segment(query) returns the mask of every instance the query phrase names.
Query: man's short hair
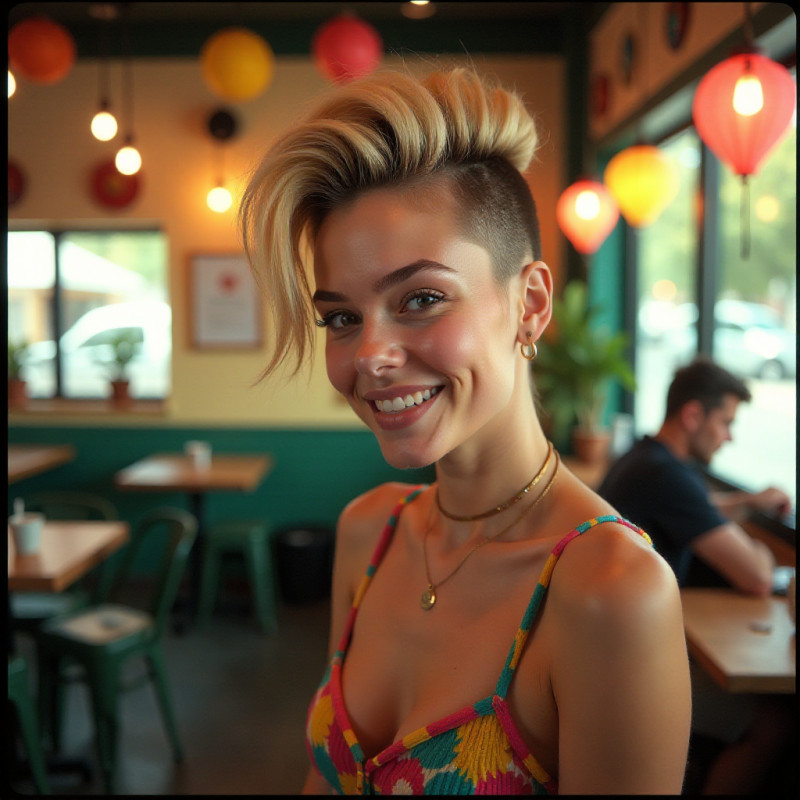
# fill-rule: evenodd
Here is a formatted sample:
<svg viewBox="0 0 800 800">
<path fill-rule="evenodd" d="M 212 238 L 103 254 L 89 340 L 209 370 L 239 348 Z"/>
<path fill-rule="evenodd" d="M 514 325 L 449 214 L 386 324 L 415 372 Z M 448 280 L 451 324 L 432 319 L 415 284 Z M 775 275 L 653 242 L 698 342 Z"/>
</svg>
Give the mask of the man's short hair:
<svg viewBox="0 0 800 800">
<path fill-rule="evenodd" d="M 687 402 L 695 400 L 701 404 L 706 413 L 723 405 L 725 396 L 734 395 L 741 401 L 751 401 L 751 394 L 744 382 L 714 362 L 706 358 L 697 358 L 690 364 L 681 368 L 676 372 L 668 391 L 666 411 L 666 418 L 674 417 Z"/>
</svg>

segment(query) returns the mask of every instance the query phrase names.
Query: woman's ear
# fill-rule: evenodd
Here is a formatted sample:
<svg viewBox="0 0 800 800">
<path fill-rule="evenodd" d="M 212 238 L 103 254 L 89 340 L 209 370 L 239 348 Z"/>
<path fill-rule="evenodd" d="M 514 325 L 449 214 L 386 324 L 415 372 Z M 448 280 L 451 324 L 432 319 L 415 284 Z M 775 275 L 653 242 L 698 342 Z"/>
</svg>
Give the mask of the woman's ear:
<svg viewBox="0 0 800 800">
<path fill-rule="evenodd" d="M 549 268 L 543 261 L 535 261 L 525 265 L 520 274 L 519 316 L 517 336 L 519 343 L 524 344 L 528 343 L 528 331 L 532 334 L 531 339 L 535 342 L 540 338 L 549 322 L 552 314 L 553 279 Z"/>
</svg>

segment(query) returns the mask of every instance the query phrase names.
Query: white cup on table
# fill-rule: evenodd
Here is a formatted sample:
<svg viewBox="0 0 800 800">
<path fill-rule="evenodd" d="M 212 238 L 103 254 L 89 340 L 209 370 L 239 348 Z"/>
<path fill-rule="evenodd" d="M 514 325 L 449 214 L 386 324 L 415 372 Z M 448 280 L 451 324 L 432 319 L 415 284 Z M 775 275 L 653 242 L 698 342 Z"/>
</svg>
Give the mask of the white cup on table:
<svg viewBox="0 0 800 800">
<path fill-rule="evenodd" d="M 192 463 L 195 468 L 201 470 L 207 469 L 211 466 L 212 454 L 212 448 L 209 442 L 197 440 L 186 441 L 184 448 Z"/>
<path fill-rule="evenodd" d="M 25 512 L 21 514 L 13 514 L 8 521 L 16 551 L 20 555 L 31 555 L 39 552 L 43 527 L 45 519 L 43 513 L 33 512 Z"/>
</svg>

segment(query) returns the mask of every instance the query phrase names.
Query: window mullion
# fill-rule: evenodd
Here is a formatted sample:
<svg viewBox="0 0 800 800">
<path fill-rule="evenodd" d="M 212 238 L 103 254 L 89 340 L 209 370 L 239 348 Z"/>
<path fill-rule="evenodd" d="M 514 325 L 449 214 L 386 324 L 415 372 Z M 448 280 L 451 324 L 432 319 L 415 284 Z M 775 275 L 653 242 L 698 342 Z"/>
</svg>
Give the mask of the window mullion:
<svg viewBox="0 0 800 800">
<path fill-rule="evenodd" d="M 51 312 L 51 316 L 54 334 L 55 350 L 55 358 L 54 363 L 56 384 L 55 397 L 63 397 L 62 358 L 60 344 L 62 332 L 62 309 L 61 254 L 61 246 L 63 235 L 62 231 L 52 231 L 54 242 L 54 281 Z"/>
<path fill-rule="evenodd" d="M 701 195 L 700 212 L 698 216 L 698 235 L 699 239 L 696 289 L 697 293 L 698 320 L 697 325 L 697 352 L 712 358 L 713 352 L 714 322 L 714 307 L 716 300 L 718 281 L 717 268 L 720 258 L 719 227 L 719 179 L 720 165 L 718 160 L 703 143 L 701 149 Z"/>
</svg>

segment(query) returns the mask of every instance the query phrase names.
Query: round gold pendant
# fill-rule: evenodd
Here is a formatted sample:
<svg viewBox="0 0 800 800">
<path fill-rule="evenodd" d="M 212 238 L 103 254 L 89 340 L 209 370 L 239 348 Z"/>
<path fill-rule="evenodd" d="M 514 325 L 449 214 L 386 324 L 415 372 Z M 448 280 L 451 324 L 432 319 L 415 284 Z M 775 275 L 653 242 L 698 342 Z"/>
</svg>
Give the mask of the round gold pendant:
<svg viewBox="0 0 800 800">
<path fill-rule="evenodd" d="M 425 610 L 428 610 L 432 608 L 436 602 L 436 594 L 433 586 L 429 586 L 422 594 L 420 602 L 421 607 Z"/>
</svg>

